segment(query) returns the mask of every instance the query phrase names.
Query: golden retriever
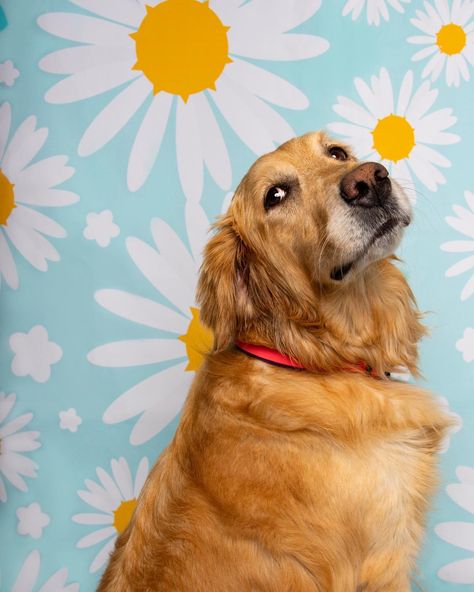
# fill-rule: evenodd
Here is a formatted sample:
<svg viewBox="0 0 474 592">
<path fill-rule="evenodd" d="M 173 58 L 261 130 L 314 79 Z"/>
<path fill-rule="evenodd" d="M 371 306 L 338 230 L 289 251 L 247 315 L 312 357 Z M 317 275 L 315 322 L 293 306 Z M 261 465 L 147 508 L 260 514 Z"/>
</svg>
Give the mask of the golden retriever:
<svg viewBox="0 0 474 592">
<path fill-rule="evenodd" d="M 214 332 L 214 346 L 195 378 L 175 436 L 150 473 L 129 526 L 119 538 L 98 590 L 102 592 L 407 592 L 424 529 L 424 516 L 437 482 L 437 450 L 450 423 L 430 394 L 415 386 L 389 379 L 385 374 L 402 365 L 417 374 L 417 343 L 425 332 L 411 291 L 392 256 L 411 217 L 411 206 L 402 189 L 379 163 L 359 163 L 349 148 L 319 132 L 295 138 L 256 161 L 238 187 L 228 211 L 216 225 L 216 232 L 206 247 L 198 286 L 201 320 Z M 289 364 L 275 364 L 245 352 L 246 344 L 259 345 L 288 356 Z"/>
</svg>

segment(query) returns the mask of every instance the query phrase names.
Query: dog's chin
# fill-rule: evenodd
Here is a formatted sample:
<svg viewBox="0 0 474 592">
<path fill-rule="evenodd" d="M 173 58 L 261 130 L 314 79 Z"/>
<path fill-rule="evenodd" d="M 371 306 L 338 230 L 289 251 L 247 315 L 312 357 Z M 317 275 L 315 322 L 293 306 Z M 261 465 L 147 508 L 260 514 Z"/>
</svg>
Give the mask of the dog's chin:
<svg viewBox="0 0 474 592">
<path fill-rule="evenodd" d="M 347 256 L 346 260 L 340 264 L 333 267 L 330 272 L 330 279 L 336 282 L 340 282 L 362 270 L 374 261 L 380 260 L 394 253 L 401 241 L 405 228 L 410 222 L 409 216 L 401 218 L 390 218 L 378 227 L 368 239 L 366 245 L 362 248 Z"/>
</svg>

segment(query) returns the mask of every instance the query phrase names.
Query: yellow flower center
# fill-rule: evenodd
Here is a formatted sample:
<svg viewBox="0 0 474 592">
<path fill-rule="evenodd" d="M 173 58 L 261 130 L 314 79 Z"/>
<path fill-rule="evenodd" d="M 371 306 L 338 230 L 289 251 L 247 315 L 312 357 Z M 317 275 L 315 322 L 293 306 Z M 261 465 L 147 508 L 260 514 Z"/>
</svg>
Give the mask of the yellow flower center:
<svg viewBox="0 0 474 592">
<path fill-rule="evenodd" d="M 215 82 L 221 74 L 226 64 L 232 61 L 228 55 L 227 27 L 223 25 L 218 16 L 209 8 L 208 3 L 195 0 L 167 0 L 153 7 L 146 6 L 146 15 L 136 33 L 129 35 L 135 40 L 137 61 L 133 69 L 141 70 L 154 86 L 154 94 L 162 91 L 181 96 L 185 103 L 191 94 L 200 92 L 207 88 L 215 90 Z"/>
<path fill-rule="evenodd" d="M 415 145 L 415 136 L 414 129 L 404 117 L 392 114 L 379 120 L 375 128 L 372 132 L 374 145 L 373 146 L 383 159 L 391 160 L 396 162 L 404 158 L 407 158 Z"/>
<path fill-rule="evenodd" d="M 114 520 L 113 525 L 119 534 L 120 534 L 125 530 L 129 523 L 131 519 L 133 513 L 136 506 L 137 501 L 135 498 L 130 500 L 122 502 L 114 512 Z"/>
<path fill-rule="evenodd" d="M 466 34 L 461 26 L 453 23 L 442 26 L 437 35 L 437 44 L 441 52 L 450 55 L 458 54 L 463 50 L 466 44 Z"/>
<path fill-rule="evenodd" d="M 213 342 L 213 333 L 201 324 L 199 316 L 199 310 L 195 308 L 191 308 L 192 318 L 186 334 L 178 338 L 185 343 L 189 363 L 186 368 L 186 371 L 194 371 L 199 369 L 203 361 L 204 357 L 211 349 Z"/>
<path fill-rule="evenodd" d="M 13 209 L 16 207 L 14 199 L 14 192 L 13 190 L 14 186 L 0 169 L 0 225 L 6 225 L 9 217 Z"/>
</svg>

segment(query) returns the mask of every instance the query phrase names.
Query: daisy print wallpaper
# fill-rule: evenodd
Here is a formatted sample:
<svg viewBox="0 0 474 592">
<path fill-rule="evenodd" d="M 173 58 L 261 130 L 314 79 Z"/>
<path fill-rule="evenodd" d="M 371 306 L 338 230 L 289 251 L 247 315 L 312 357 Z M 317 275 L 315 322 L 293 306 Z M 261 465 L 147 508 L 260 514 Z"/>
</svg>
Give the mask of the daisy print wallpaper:
<svg viewBox="0 0 474 592">
<path fill-rule="evenodd" d="M 33 2 L 0 0 L 0 533 L 0 589 L 17 592 L 94 591 L 118 535 L 126 528 L 149 470 L 174 433 L 188 388 L 214 338 L 201 324 L 195 297 L 196 280 L 211 222 L 225 210 L 240 179 L 255 158 L 297 134 L 323 128 L 353 145 L 361 159 L 382 161 L 410 195 L 416 215 L 398 254 L 432 334 L 421 343 L 422 385 L 434 392 L 457 423 L 444 443 L 441 459 L 442 481 L 428 521 L 426 537 L 412 589 L 446 592 L 474 591 L 474 185 L 474 0 L 44 0 Z"/>
</svg>

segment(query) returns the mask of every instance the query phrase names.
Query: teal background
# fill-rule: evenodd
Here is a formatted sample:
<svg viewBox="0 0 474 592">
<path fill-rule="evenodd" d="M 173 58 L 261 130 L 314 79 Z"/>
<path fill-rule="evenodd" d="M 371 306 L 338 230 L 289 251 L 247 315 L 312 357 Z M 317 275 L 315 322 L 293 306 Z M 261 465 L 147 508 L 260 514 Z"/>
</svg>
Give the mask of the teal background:
<svg viewBox="0 0 474 592">
<path fill-rule="evenodd" d="M 34 418 L 28 429 L 39 429 L 42 447 L 28 455 L 39 464 L 38 479 L 27 479 L 29 490 L 25 494 L 7 484 L 8 501 L 0 506 L 0 569 L 2 590 L 9 590 L 27 554 L 36 547 L 42 553 L 40 583 L 62 566 L 69 568 L 68 582 L 79 582 L 82 590 L 92 590 L 100 574 L 88 574 L 88 568 L 99 547 L 77 549 L 74 544 L 92 529 L 71 522 L 71 515 L 91 510 L 76 494 L 87 478 L 94 479 L 96 466 L 110 468 L 110 459 L 125 456 L 134 474 L 139 461 L 145 455 L 153 462 L 172 437 L 178 420 L 174 420 L 157 436 L 142 446 L 131 446 L 128 438 L 134 420 L 115 425 L 103 424 L 102 413 L 117 396 L 159 367 L 101 368 L 88 363 L 86 353 L 100 344 L 123 339 L 156 337 L 158 332 L 114 316 L 94 302 L 94 291 L 103 288 L 117 288 L 161 300 L 131 260 L 125 248 L 125 238 L 132 235 L 151 243 L 150 221 L 154 216 L 164 219 L 187 242 L 184 220 L 185 198 L 177 175 L 174 120 L 171 116 L 159 157 L 146 184 L 134 194 L 126 189 L 126 169 L 129 152 L 146 106 L 140 109 L 115 139 L 89 158 L 77 156 L 77 145 L 85 128 L 118 91 L 114 90 L 84 101 L 56 106 L 43 101 L 44 93 L 61 77 L 40 71 L 38 61 L 47 53 L 73 44 L 43 32 L 36 24 L 37 16 L 53 10 L 85 12 L 63 0 L 4 0 L 2 6 L 9 24 L 0 34 L 0 62 L 10 58 L 21 74 L 12 87 L 0 86 L 0 98 L 11 103 L 13 111 L 12 131 L 31 113 L 37 116 L 39 126 L 49 127 L 49 137 L 38 158 L 65 153 L 77 172 L 63 187 L 80 195 L 80 201 L 68 207 L 45 210 L 68 231 L 65 240 L 51 239 L 62 257 L 58 263 L 50 263 L 48 273 L 40 273 L 15 252 L 15 261 L 22 283 L 16 292 L 3 283 L 0 292 L 0 390 L 17 393 L 16 415 L 33 410 Z M 447 496 L 443 487 L 456 480 L 455 470 L 458 465 L 473 465 L 474 435 L 472 364 L 465 363 L 455 344 L 474 321 L 474 298 L 461 303 L 459 296 L 467 274 L 447 279 L 444 273 L 460 256 L 439 250 L 442 243 L 463 238 L 444 221 L 454 203 L 464 205 L 463 191 L 474 190 L 473 167 L 474 141 L 474 84 L 464 82 L 459 89 L 446 87 L 443 75 L 434 85 L 439 91 L 436 108 L 451 107 L 459 121 L 449 130 L 460 135 L 460 143 L 439 148 L 452 163 L 452 168 L 443 170 L 448 182 L 433 193 L 419 184 L 414 220 L 399 253 L 421 309 L 427 311 L 431 336 L 421 346 L 422 385 L 448 399 L 452 410 L 461 415 L 464 428 L 452 437 L 450 448 L 442 458 L 442 484 L 431 514 L 417 579 L 426 591 L 447 592 L 474 588 L 441 581 L 436 574 L 441 565 L 473 555 L 439 539 L 433 530 L 436 523 L 455 520 L 470 520 L 470 516 Z M 370 28 L 364 14 L 356 21 L 341 16 L 343 1 L 325 0 L 320 11 L 295 31 L 323 36 L 330 41 L 330 50 L 317 58 L 288 63 L 254 61 L 294 84 L 308 96 L 311 105 L 304 111 L 279 110 L 298 135 L 342 119 L 331 110 L 339 94 L 360 102 L 352 80 L 357 76 L 365 80 L 385 66 L 390 72 L 395 92 L 408 68 L 414 70 L 415 86 L 420 83 L 424 61 L 413 63 L 410 58 L 418 47 L 405 42 L 408 36 L 420 33 L 408 22 L 419 2 L 407 6 L 404 15 L 391 10 L 389 22 Z M 52 379 L 40 385 L 29 377 L 16 377 L 10 369 L 13 354 L 7 342 L 12 332 L 26 332 L 39 323 L 46 326 L 51 340 L 61 345 L 64 357 L 52 367 Z M 122 233 L 102 250 L 95 242 L 83 239 L 87 213 L 110 209 Z M 16 508 L 38 501 L 51 520 L 38 541 L 16 534 Z M 255 158 L 217 113 L 232 162 L 234 187 Z M 219 214 L 224 194 L 206 173 L 202 204 L 210 220 Z M 59 428 L 58 412 L 73 406 L 84 421 L 76 434 Z"/>
</svg>

